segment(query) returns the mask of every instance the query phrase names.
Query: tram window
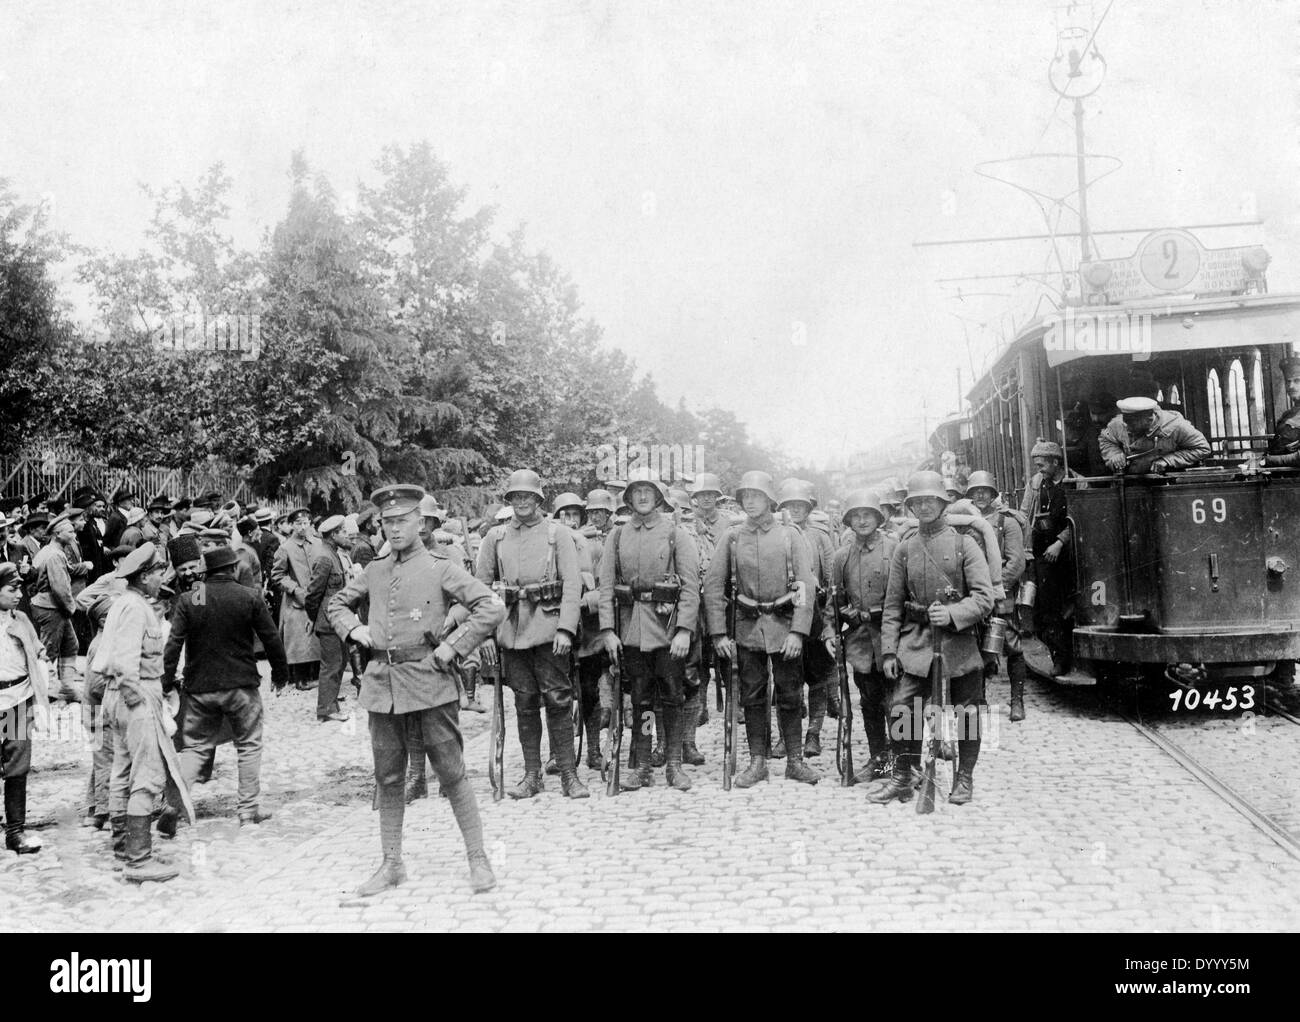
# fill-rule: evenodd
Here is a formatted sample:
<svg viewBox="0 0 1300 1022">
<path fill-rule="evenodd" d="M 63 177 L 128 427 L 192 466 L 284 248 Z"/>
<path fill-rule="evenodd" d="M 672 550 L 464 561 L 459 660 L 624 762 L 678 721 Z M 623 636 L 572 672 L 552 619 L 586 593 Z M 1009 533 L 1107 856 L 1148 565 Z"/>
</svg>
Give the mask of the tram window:
<svg viewBox="0 0 1300 1022">
<path fill-rule="evenodd" d="M 1157 390 L 1156 398 L 1157 402 L 1161 403 L 1163 407 L 1165 402 L 1165 398 L 1163 388 Z"/>
<path fill-rule="evenodd" d="M 1223 396 L 1217 369 L 1211 368 L 1208 373 L 1207 380 L 1207 395 L 1209 410 L 1211 444 L 1214 449 L 1222 451 L 1222 439 L 1225 435 L 1224 422 Z"/>
<path fill-rule="evenodd" d="M 1257 436 L 1267 433 L 1267 423 L 1263 379 L 1262 360 L 1257 349 L 1252 356 L 1252 367 L 1250 389 L 1250 398 L 1251 434 Z"/>
<path fill-rule="evenodd" d="M 1177 384 L 1171 385 L 1169 400 L 1169 405 L 1174 406 L 1181 406 L 1181 398 Z"/>
<path fill-rule="evenodd" d="M 1250 435 L 1249 408 L 1247 397 L 1245 375 L 1240 359 L 1234 359 L 1230 364 L 1228 378 L 1228 427 L 1232 436 L 1243 437 Z M 1249 441 L 1237 440 L 1230 444 L 1231 448 L 1239 450 L 1249 448 Z"/>
</svg>

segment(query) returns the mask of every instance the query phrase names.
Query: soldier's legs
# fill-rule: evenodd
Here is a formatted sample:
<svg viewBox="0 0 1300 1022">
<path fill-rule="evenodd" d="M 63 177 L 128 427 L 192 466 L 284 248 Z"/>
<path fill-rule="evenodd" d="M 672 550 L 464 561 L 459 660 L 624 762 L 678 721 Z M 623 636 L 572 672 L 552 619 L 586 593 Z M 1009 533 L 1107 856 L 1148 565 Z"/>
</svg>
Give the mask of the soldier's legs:
<svg viewBox="0 0 1300 1022">
<path fill-rule="evenodd" d="M 152 712 L 144 703 L 130 709 L 118 698 L 116 727 L 124 737 L 125 762 L 120 769 L 125 773 L 127 792 L 125 809 L 127 817 L 149 817 L 166 784 L 167 774 Z M 119 769 L 118 761 L 115 755 L 115 775 Z"/>
<path fill-rule="evenodd" d="M 406 780 L 405 801 L 407 805 L 417 799 L 427 797 L 427 778 L 425 765 L 426 753 L 422 730 L 422 722 L 419 714 L 402 714 L 406 733 L 406 746 L 408 753 L 408 772 Z"/>
<path fill-rule="evenodd" d="M 811 638 L 804 643 L 803 664 L 804 680 L 808 688 L 808 699 L 809 719 L 806 744 L 811 747 L 806 753 L 810 756 L 821 754 L 820 738 L 828 707 L 829 693 L 837 686 L 836 662 L 820 641 Z"/>
<path fill-rule="evenodd" d="M 969 803 L 973 797 L 973 772 L 979 755 L 981 743 L 981 727 L 980 714 L 985 704 L 984 679 L 982 671 L 977 670 L 950 680 L 950 692 L 955 707 L 959 755 L 958 766 L 953 789 L 948 801 L 957 804 Z"/>
<path fill-rule="evenodd" d="M 109 814 L 108 795 L 113 753 L 111 722 L 104 710 L 102 690 L 93 693 L 88 692 L 88 698 L 84 704 L 86 733 L 92 749 L 92 764 L 88 785 L 88 816 L 105 817 Z"/>
<path fill-rule="evenodd" d="M 603 702 L 600 689 L 601 677 L 608 663 L 608 654 L 603 651 L 578 659 L 578 673 L 587 749 L 587 765 L 594 769 L 600 769 L 599 733 L 603 716 Z"/>
<path fill-rule="evenodd" d="M 890 739 L 898 763 L 910 769 L 919 767 L 924 733 L 924 710 L 929 694 L 929 678 L 903 673 L 893 687 L 889 717 Z"/>
<path fill-rule="evenodd" d="M 871 757 L 875 758 L 887 752 L 888 746 L 886 723 L 889 697 L 889 685 L 883 674 L 878 670 L 866 672 L 853 671 L 853 678 L 860 695 L 864 732 Z"/>
<path fill-rule="evenodd" d="M 768 677 L 768 655 L 764 651 L 738 647 L 739 695 L 740 704 L 745 710 L 745 724 L 748 749 L 751 758 L 763 758 L 767 756 L 769 721 L 765 712 Z"/>
<path fill-rule="evenodd" d="M 696 731 L 704 712 L 703 708 L 706 701 L 708 672 L 702 657 L 702 644 L 697 634 L 692 639 L 691 651 L 685 663 L 683 691 L 685 698 L 682 709 L 681 729 L 682 733 L 682 758 L 684 762 L 696 765 L 702 764 L 705 760 L 696 747 Z"/>
<path fill-rule="evenodd" d="M 367 715 L 371 740 L 376 788 L 376 801 L 380 816 L 380 832 L 383 861 L 378 871 L 356 891 L 359 896 L 368 896 L 400 883 L 406 878 L 402 860 L 402 836 L 404 817 L 404 779 L 407 763 L 407 718 L 413 715 L 372 712 Z"/>
<path fill-rule="evenodd" d="M 519 730 L 519 746 L 524 758 L 524 774 L 540 774 L 542 769 L 542 694 L 533 673 L 531 650 L 521 649 L 502 649 L 500 653 L 502 678 L 515 695 L 515 717 Z"/>
<path fill-rule="evenodd" d="M 1027 670 L 1023 652 L 1022 639 L 1020 631 L 1013 620 L 1009 620 L 1006 629 L 1004 651 L 1006 659 L 1006 666 L 1010 687 L 1010 721 L 1022 721 L 1025 717 L 1024 699 Z"/>
<path fill-rule="evenodd" d="M 553 653 L 551 645 L 547 643 L 530 649 L 533 672 L 547 717 L 547 728 L 551 750 L 563 778 L 575 774 L 575 751 L 572 713 L 573 691 L 569 674 L 570 654 L 558 655 Z"/>
<path fill-rule="evenodd" d="M 692 785 L 682 769 L 682 720 L 685 703 L 685 661 L 672 657 L 670 650 L 665 647 L 650 654 L 653 683 L 664 721 L 664 739 L 667 776 L 668 784 L 680 790 L 687 790 Z"/>
<path fill-rule="evenodd" d="M 81 695 L 77 683 L 78 679 L 76 664 L 79 646 L 71 619 L 54 610 L 33 606 L 32 610 L 42 643 L 51 662 L 57 665 L 57 686 L 52 686 L 58 698 L 68 701 L 80 701 Z"/>
<path fill-rule="evenodd" d="M 39 852 L 41 845 L 39 841 L 25 833 L 27 798 L 27 776 L 30 769 L 31 747 L 31 731 L 34 721 L 32 700 L 11 708 L 0 714 L 0 774 L 4 779 L 3 789 L 5 842 L 8 849 L 19 854 Z"/>
<path fill-rule="evenodd" d="M 316 713 L 318 721 L 322 721 L 340 713 L 338 697 L 343 676 L 345 660 L 343 642 L 336 634 L 331 631 L 326 633 L 318 633 L 321 652 L 320 670 Z"/>
<path fill-rule="evenodd" d="M 623 661 L 627 675 L 625 682 L 630 688 L 633 711 L 632 746 L 629 756 L 629 765 L 635 761 L 637 771 L 643 783 L 653 783 L 651 751 L 651 742 L 654 725 L 653 701 L 656 689 L 654 654 L 644 652 L 636 647 L 624 646 Z"/>
<path fill-rule="evenodd" d="M 802 657 L 789 661 L 779 654 L 773 654 L 770 659 L 774 683 L 774 700 L 777 710 L 781 733 L 786 749 L 786 762 L 785 777 L 805 783 L 816 783 L 821 776 L 804 762 L 802 702 L 804 678 L 804 665 Z"/>
<path fill-rule="evenodd" d="M 476 798 L 466 775 L 463 757 L 463 740 L 458 721 L 458 704 L 453 702 L 411 715 L 419 717 L 429 760 L 451 805 L 464 840 L 467 853 L 471 859 L 483 855 L 483 831 Z"/>
</svg>

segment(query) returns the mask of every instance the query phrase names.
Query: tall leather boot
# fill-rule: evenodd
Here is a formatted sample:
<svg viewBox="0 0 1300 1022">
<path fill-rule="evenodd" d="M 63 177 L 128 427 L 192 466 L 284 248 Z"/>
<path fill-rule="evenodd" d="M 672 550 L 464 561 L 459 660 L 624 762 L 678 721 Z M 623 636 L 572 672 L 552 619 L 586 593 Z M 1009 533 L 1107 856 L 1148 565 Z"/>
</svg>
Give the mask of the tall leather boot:
<svg viewBox="0 0 1300 1022">
<path fill-rule="evenodd" d="M 955 776 L 953 789 L 948 799 L 950 804 L 961 805 L 971 802 L 973 798 L 973 771 L 977 761 L 980 749 L 980 739 L 967 739 L 958 741 L 959 753 L 959 765 Z"/>
<path fill-rule="evenodd" d="M 760 781 L 770 780 L 766 757 L 770 725 L 761 711 L 761 707 L 750 706 L 746 715 L 745 725 L 750 761 L 746 769 L 734 778 L 733 783 L 737 787 L 748 788 Z"/>
<path fill-rule="evenodd" d="M 902 752 L 895 756 L 892 773 L 871 783 L 866 788 L 866 800 L 871 803 L 884 804 L 896 800 L 905 803 L 910 801 L 914 794 L 912 767 L 917 760 L 915 756 Z"/>
<path fill-rule="evenodd" d="M 808 687 L 809 722 L 803 750 L 807 757 L 820 756 L 822 751 L 820 738 L 828 707 L 828 684 L 822 683 Z"/>
<path fill-rule="evenodd" d="M 1023 653 L 1008 654 L 1007 663 L 1007 670 L 1010 683 L 1010 721 L 1017 722 L 1025 719 L 1024 698 L 1026 679 L 1026 665 Z"/>
<path fill-rule="evenodd" d="M 589 768 L 598 771 L 603 770 L 604 762 L 600 747 L 601 710 L 598 704 L 594 706 L 584 705 L 586 716 L 584 723 L 587 744 L 586 763 Z"/>
<path fill-rule="evenodd" d="M 82 680 L 77 670 L 75 657 L 59 657 L 57 663 L 57 674 L 59 685 L 58 697 L 68 703 L 82 701 Z"/>
<path fill-rule="evenodd" d="M 26 790 L 27 776 L 25 775 L 5 778 L 4 782 L 5 848 L 20 855 L 38 853 L 41 849 L 43 844 L 38 840 L 25 832 L 26 807 Z"/>
<path fill-rule="evenodd" d="M 542 765 L 540 748 L 542 728 L 540 710 L 536 709 L 521 709 L 516 700 L 517 723 L 522 755 L 524 762 L 524 776 L 516 786 L 508 790 L 507 794 L 514 799 L 532 798 L 545 789 L 541 771 Z"/>
<path fill-rule="evenodd" d="M 699 751 L 696 744 L 696 731 L 699 724 L 701 708 L 704 702 L 704 689 L 700 688 L 686 701 L 681 709 L 682 752 L 681 757 L 683 763 L 699 766 L 705 764 L 705 758 Z"/>
<path fill-rule="evenodd" d="M 774 705 L 771 709 L 769 724 L 769 735 L 774 732 L 775 740 L 770 746 L 770 756 L 774 759 L 781 759 L 786 757 L 787 753 L 785 738 L 780 729 L 779 718 L 779 712 Z M 801 723 L 802 721 L 802 710 L 801 712 Z"/>
<path fill-rule="evenodd" d="M 379 784 L 376 794 L 380 816 L 380 830 L 383 859 L 379 868 L 374 875 L 356 890 L 356 895 L 362 897 L 372 896 L 388 888 L 397 886 L 407 879 L 402 858 L 402 834 L 405 807 L 402 784 Z"/>
<path fill-rule="evenodd" d="M 123 873 L 124 880 L 139 883 L 150 881 L 166 881 L 179 876 L 179 870 L 153 857 L 149 815 L 135 816 L 128 815 L 126 819 L 126 863 Z"/>
<path fill-rule="evenodd" d="M 692 782 L 683 768 L 683 714 L 697 718 L 697 709 L 672 705 L 665 705 L 662 710 L 665 726 L 666 760 L 666 781 L 670 787 L 680 791 L 685 791 L 691 788 Z"/>
<path fill-rule="evenodd" d="M 782 732 L 785 741 L 787 757 L 785 772 L 786 778 L 809 784 L 816 784 L 820 779 L 820 774 L 804 761 L 801 741 L 802 719 L 798 711 L 781 709 L 779 715 Z"/>
<path fill-rule="evenodd" d="M 125 863 L 127 857 L 126 848 L 127 826 L 127 818 L 124 814 L 120 816 L 110 816 L 111 844 L 115 859 Z"/>
<path fill-rule="evenodd" d="M 577 799 L 589 797 L 589 792 L 576 773 L 573 719 L 570 711 L 566 709 L 558 711 L 548 711 L 547 722 L 551 745 L 561 777 L 562 792 L 565 797 Z"/>
</svg>

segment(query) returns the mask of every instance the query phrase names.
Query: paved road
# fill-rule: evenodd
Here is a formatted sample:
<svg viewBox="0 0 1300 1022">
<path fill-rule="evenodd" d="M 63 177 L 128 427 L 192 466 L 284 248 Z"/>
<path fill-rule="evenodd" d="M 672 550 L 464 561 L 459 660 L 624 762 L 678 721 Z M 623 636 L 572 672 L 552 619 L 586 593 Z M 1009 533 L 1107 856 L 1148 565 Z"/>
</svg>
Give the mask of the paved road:
<svg viewBox="0 0 1300 1022">
<path fill-rule="evenodd" d="M 112 871 L 107 835 L 77 826 L 87 752 L 75 741 L 43 741 L 36 752 L 29 808 L 47 848 L 39 856 L 0 858 L 0 927 L 7 930 L 203 930 L 342 931 L 365 930 L 910 930 L 1291 930 L 1300 926 L 1300 867 L 1128 726 L 1093 708 L 1086 694 L 1030 682 L 1027 722 L 1009 725 L 1003 705 L 976 774 L 976 802 L 918 818 L 911 805 L 873 806 L 833 782 L 832 740 L 819 764 L 829 776 L 813 789 L 774 776 L 770 784 L 725 794 L 720 785 L 721 727 L 716 719 L 699 732 L 707 766 L 691 769 L 697 786 L 686 794 L 658 787 L 608 800 L 590 776 L 594 798 L 576 803 L 561 798 L 556 780 L 534 801 L 492 803 L 486 776 L 486 719 L 466 714 L 468 757 L 500 886 L 487 896 L 470 894 L 462 846 L 447 804 L 435 796 L 407 810 L 407 885 L 360 903 L 348 893 L 379 864 L 377 817 L 370 809 L 370 756 L 363 716 L 349 725 L 315 723 L 313 693 L 268 694 L 263 802 L 275 819 L 241 831 L 234 822 L 235 765 L 232 747 L 221 747 L 215 779 L 195 793 L 200 820 L 164 846 L 184 874 L 168 884 L 126 885 Z M 513 782 L 521 764 L 511 719 L 506 773 Z M 990 700 L 1006 702 L 1006 683 L 991 685 Z"/>
</svg>

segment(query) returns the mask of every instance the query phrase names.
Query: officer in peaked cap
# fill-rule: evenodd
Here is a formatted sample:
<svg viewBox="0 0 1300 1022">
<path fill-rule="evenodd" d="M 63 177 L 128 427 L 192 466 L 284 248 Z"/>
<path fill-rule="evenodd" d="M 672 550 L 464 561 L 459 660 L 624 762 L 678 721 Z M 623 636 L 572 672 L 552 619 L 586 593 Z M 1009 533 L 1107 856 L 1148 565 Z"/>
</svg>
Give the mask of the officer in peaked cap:
<svg viewBox="0 0 1300 1022">
<path fill-rule="evenodd" d="M 534 797 L 544 789 L 541 755 L 541 710 L 545 707 L 551 748 L 561 773 L 562 792 L 569 798 L 590 797 L 576 770 L 569 661 L 579 628 L 582 583 L 576 548 L 565 527 L 542 514 L 543 493 L 539 475 L 525 468 L 511 473 L 504 494 L 512 510 L 511 520 L 490 530 L 479 549 L 476 576 L 499 592 L 506 604 L 508 614 L 495 635 L 505 679 L 514 692 L 519 735 L 524 761 L 524 778 L 508 792 L 515 799 Z"/>
<path fill-rule="evenodd" d="M 338 636 L 371 648 L 371 658 L 362 678 L 360 704 L 368 713 L 379 810 L 383 862 L 376 874 L 356 892 L 366 897 L 403 882 L 402 841 L 408 749 L 408 718 L 418 716 L 426 752 L 449 800 L 465 842 L 473 890 L 482 892 L 496 885 L 483 842 L 482 826 L 473 788 L 465 775 L 458 692 L 453 673 L 457 658 L 468 656 L 506 615 L 502 601 L 451 558 L 432 556 L 422 545 L 419 534 L 422 487 L 396 484 L 375 491 L 371 499 L 378 509 L 391 554 L 374 559 L 327 602 L 328 619 Z M 445 618 L 453 603 L 459 605 L 462 623 L 444 635 Z M 354 610 L 368 599 L 367 622 L 361 622 Z"/>
<path fill-rule="evenodd" d="M 1279 369 L 1284 379 L 1289 409 L 1279 417 L 1264 460 L 1265 467 L 1286 468 L 1300 467 L 1300 357 L 1287 357 L 1280 360 Z"/>
<path fill-rule="evenodd" d="M 787 751 L 786 777 L 805 783 L 816 783 L 820 776 L 803 762 L 801 699 L 803 644 L 811 632 L 816 584 L 807 548 L 797 531 L 774 518 L 777 499 L 770 474 L 752 470 L 744 474 L 735 493 L 746 515 L 742 523 L 729 528 L 720 538 L 703 583 L 708 628 L 718 657 L 726 660 L 737 656 L 750 763 L 734 784 L 745 788 L 767 778 L 770 735 L 767 682 L 770 669 L 773 678 L 774 698 Z M 737 602 L 736 635 L 727 636 L 729 582 Z"/>
<path fill-rule="evenodd" d="M 1099 450 L 1108 468 L 1115 473 L 1144 474 L 1184 469 L 1197 464 L 1212 452 L 1204 436 L 1177 412 L 1162 409 L 1153 397 L 1139 396 L 1121 399 L 1118 403 L 1119 413 L 1098 436 Z"/>
</svg>

